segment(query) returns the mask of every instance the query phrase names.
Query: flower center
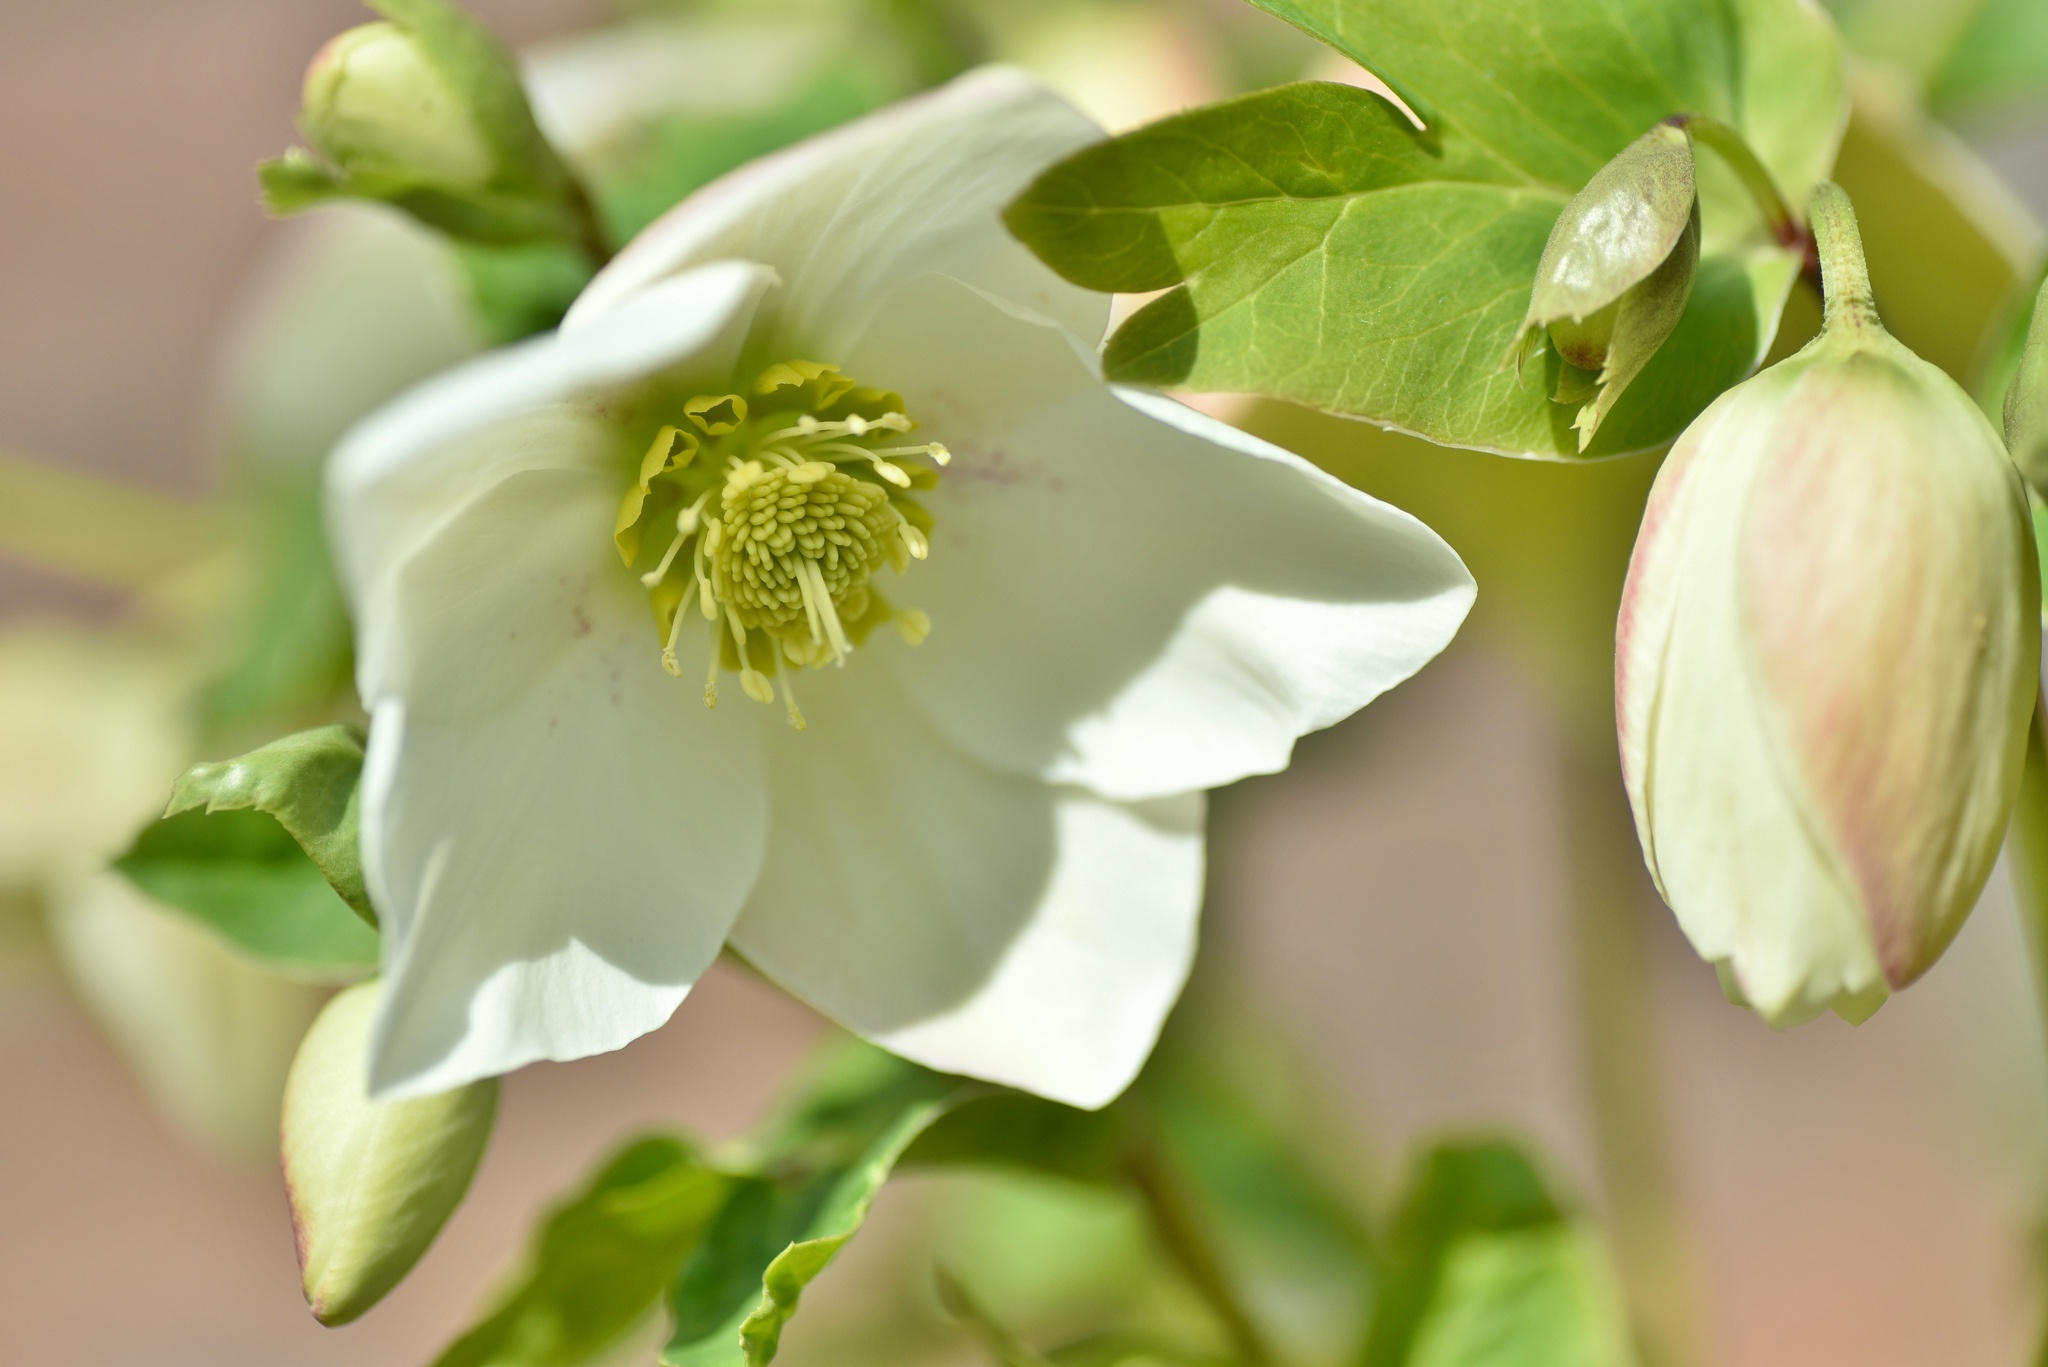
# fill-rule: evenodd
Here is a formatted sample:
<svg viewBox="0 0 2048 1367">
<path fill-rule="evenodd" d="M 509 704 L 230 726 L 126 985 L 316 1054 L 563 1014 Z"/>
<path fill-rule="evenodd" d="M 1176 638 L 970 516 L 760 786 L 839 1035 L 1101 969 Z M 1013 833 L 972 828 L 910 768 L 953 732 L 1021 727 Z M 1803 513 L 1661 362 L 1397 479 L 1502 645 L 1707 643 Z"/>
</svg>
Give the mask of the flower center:
<svg viewBox="0 0 2048 1367">
<path fill-rule="evenodd" d="M 653 561 L 639 577 L 650 593 L 666 670 L 679 677 L 676 650 L 685 622 L 700 614 L 714 636 L 704 701 L 715 708 L 720 671 L 737 671 L 746 695 L 764 704 L 775 701 L 777 673 L 791 726 L 805 729 L 789 677 L 799 668 L 841 665 L 875 628 L 890 623 L 913 646 L 931 629 L 925 613 L 893 607 L 871 581 L 884 563 L 900 575 L 926 555 L 932 519 L 909 491 L 933 487 L 949 453 L 938 443 L 904 444 L 902 437 L 914 428 L 897 394 L 861 387 L 831 366 L 792 360 L 768 367 L 752 385 L 752 395 L 696 395 L 680 405 L 682 422 L 660 426 L 621 505 L 614 538 L 628 569 Z M 674 526 L 658 556 L 646 529 Z"/>
</svg>

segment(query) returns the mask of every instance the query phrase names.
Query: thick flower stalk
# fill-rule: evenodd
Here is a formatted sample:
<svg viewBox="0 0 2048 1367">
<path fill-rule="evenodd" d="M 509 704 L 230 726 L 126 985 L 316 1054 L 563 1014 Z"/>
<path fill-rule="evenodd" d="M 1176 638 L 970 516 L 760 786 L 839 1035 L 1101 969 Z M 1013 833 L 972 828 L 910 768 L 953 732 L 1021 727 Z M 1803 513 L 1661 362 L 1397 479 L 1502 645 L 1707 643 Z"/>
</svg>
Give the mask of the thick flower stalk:
<svg viewBox="0 0 2048 1367">
<path fill-rule="evenodd" d="M 1651 497 L 1628 577 L 1617 640 L 1617 701 L 1623 765 L 1648 864 L 1694 946 L 1769 1021 L 1788 1025 L 1828 1009 L 1858 1021 L 1931 966 L 1959 929 L 1991 873 L 2015 798 L 2040 654 L 2039 595 L 2025 493 L 1998 437 L 1959 386 L 1885 333 L 1872 300 L 1853 213 L 1840 189 L 1820 186 L 1811 209 L 1828 291 L 1823 333 L 1798 355 L 1724 395 L 1689 428 L 1665 463 Z"/>
<path fill-rule="evenodd" d="M 1118 1094 L 1144 1059 L 1191 963 L 1201 890 L 1203 789 L 1284 767 L 1298 736 L 1341 719 L 1418 668 L 1451 638 L 1473 598 L 1463 565 L 1428 529 L 1278 451 L 1163 398 L 1105 387 L 1094 353 L 1107 301 L 1060 281 L 1003 232 L 998 212 L 1042 167 L 1100 135 L 1090 123 L 1023 75 L 990 70 L 747 168 L 691 198 L 649 229 L 589 286 L 559 333 L 479 360 L 421 388 L 354 432 L 330 466 L 330 520 L 359 627 L 359 686 L 373 722 L 362 792 L 365 871 L 385 929 L 385 984 L 371 1053 L 372 1089 L 383 1099 L 430 1093 L 538 1060 L 612 1050 L 664 1022 L 724 946 L 849 1028 L 917 1061 L 1093 1107 Z"/>
</svg>

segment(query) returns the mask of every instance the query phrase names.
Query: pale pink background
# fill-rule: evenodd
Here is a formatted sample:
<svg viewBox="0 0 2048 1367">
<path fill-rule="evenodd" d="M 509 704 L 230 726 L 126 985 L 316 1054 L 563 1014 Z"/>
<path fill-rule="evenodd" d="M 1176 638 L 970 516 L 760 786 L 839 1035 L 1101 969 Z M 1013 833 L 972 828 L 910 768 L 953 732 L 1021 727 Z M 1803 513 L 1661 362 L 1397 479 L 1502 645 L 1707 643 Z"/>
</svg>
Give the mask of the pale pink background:
<svg viewBox="0 0 2048 1367">
<path fill-rule="evenodd" d="M 1659 908 L 1650 908 L 1662 1053 L 1717 1364 L 1741 1367 L 2014 1367 L 2029 1359 L 2036 1308 L 2030 1238 L 2048 1172 L 2048 1090 L 2019 937 L 2000 884 L 1936 972 L 1858 1032 L 1828 1021 L 1778 1036 L 1725 1003 Z M 672 1026 L 617 1056 L 517 1075 L 477 1190 L 413 1280 L 357 1327 L 324 1332 L 304 1313 L 276 1174 L 225 1169 L 185 1148 L 141 1103 L 109 1049 L 49 977 L 0 989 L 0 1361 L 32 1367 L 214 1367 L 425 1362 L 519 1248 L 529 1217 L 630 1126 L 666 1120 L 729 1135 L 754 1115 L 817 1028 L 806 1012 L 740 975 L 717 972 Z M 1519 1123 L 1597 1200 L 1575 1059 L 1551 743 L 1537 705 L 1502 665 L 1463 647 L 1360 719 L 1309 745 L 1295 771 L 1222 797 L 1215 951 L 1239 956 L 1341 1090 L 1387 1167 L 1415 1134 L 1446 1124 Z M 185 494 L 207 487 L 209 361 L 244 282 L 279 232 L 256 213 L 250 166 L 286 145 L 299 69 L 320 40 L 362 16 L 347 0 L 9 0 L 0 7 L 0 444 Z M 562 30 L 597 7 L 554 0 L 479 0 L 477 8 L 515 40 Z M 11 614 L 105 604 L 21 567 L 0 566 L 0 601 Z"/>
</svg>

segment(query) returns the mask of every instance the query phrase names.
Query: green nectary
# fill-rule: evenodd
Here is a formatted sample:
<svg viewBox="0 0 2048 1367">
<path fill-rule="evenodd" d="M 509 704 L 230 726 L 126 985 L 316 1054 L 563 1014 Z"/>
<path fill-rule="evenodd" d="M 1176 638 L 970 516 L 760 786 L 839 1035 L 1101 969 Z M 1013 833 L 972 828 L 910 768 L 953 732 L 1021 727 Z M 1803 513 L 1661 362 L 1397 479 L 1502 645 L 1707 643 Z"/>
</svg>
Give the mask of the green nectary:
<svg viewBox="0 0 2048 1367">
<path fill-rule="evenodd" d="M 614 538 L 626 567 L 637 570 L 655 548 L 645 530 L 671 524 L 675 530 L 639 578 L 650 594 L 666 669 L 679 676 L 676 647 L 693 602 L 716 636 L 704 694 L 708 706 L 716 706 L 718 672 L 737 671 L 748 696 L 766 704 L 776 697 L 770 674 L 842 662 L 876 627 L 892 623 L 912 645 L 923 640 L 931 625 L 924 613 L 892 606 L 871 581 L 884 564 L 901 573 L 928 553 L 931 517 L 908 493 L 934 484 L 949 455 L 939 443 L 903 443 L 913 425 L 898 394 L 860 386 L 831 365 L 799 360 L 771 365 L 742 393 L 693 395 L 657 430 L 620 505 Z M 805 727 L 785 674 L 782 692 L 792 727 Z M 667 407 L 659 396 L 635 408 L 659 413 Z"/>
</svg>

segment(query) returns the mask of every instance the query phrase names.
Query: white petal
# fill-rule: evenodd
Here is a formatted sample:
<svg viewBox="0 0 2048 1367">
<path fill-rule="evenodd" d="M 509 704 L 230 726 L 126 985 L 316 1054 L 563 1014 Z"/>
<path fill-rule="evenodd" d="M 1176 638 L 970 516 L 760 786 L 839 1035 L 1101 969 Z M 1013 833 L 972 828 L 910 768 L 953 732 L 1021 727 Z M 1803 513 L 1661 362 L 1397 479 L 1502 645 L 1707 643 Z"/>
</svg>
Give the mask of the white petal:
<svg viewBox="0 0 2048 1367">
<path fill-rule="evenodd" d="M 854 372 L 904 394 L 910 412 L 955 458 L 928 503 L 937 521 L 930 555 L 891 595 L 930 612 L 933 635 L 919 650 L 882 650 L 954 743 L 989 763 L 1131 800 L 1206 788 L 1286 767 L 1296 738 L 1347 716 L 1421 667 L 1450 641 L 1470 607 L 1475 585 L 1453 551 L 1417 519 L 1349 488 L 1290 454 L 1157 395 L 1105 389 L 1067 335 L 934 275 L 906 284 L 853 353 Z"/>
<path fill-rule="evenodd" d="M 1202 878 L 1201 800 L 1198 794 L 1135 807 L 989 770 L 951 748 L 865 658 L 844 670 L 802 675 L 798 692 L 811 725 L 801 736 L 783 731 L 767 740 L 775 828 L 759 886 L 732 935 L 733 945 L 778 982 L 850 1028 L 918 1062 L 1094 1108 L 1116 1097 L 1143 1063 L 1192 961 Z"/>
<path fill-rule="evenodd" d="M 497 483 L 395 570 L 389 606 L 408 649 L 403 691 L 376 701 L 364 783 L 364 859 L 386 934 L 387 989 L 374 1049 L 371 1082 L 381 1097 L 426 1094 L 540 1059 L 570 1059 L 617 1048 L 664 1022 L 715 955 L 758 870 L 767 814 L 755 729 L 732 709 L 707 713 L 695 682 L 705 665 L 701 633 L 683 641 L 687 683 L 666 676 L 644 592 L 619 565 L 610 540 L 617 483 L 587 470 L 531 469 Z"/>
<path fill-rule="evenodd" d="M 1203 875 L 1203 794 L 1194 793 L 1131 804 L 1111 802 L 1077 790 L 1059 790 L 1053 816 L 1058 857 L 1027 926 L 972 998 L 928 1020 L 872 1036 L 879 1044 L 936 1070 L 987 1078 L 1087 1109 L 1099 1108 L 1119 1096 L 1141 1069 L 1186 979 L 1195 954 Z"/>
<path fill-rule="evenodd" d="M 358 621 L 358 686 L 369 703 L 390 688 L 387 627 L 393 618 L 388 600 L 397 566 L 493 483 L 523 470 L 588 466 L 588 442 L 560 440 L 563 404 L 686 362 L 725 383 L 755 307 L 774 277 L 758 266 L 727 262 L 674 277 L 574 337 L 545 336 L 473 361 L 424 384 L 360 424 L 338 447 L 328 469 L 328 516 L 338 564 Z M 514 421 L 540 416 L 538 429 Z"/>
<path fill-rule="evenodd" d="M 836 365 L 843 345 L 865 327 L 888 292 L 905 278 L 937 270 L 1058 320 L 1090 342 L 1101 336 L 1108 318 L 1109 297 L 1066 284 L 1009 235 L 1001 211 L 1052 163 L 1102 137 L 1100 128 L 1032 78 L 1015 69 L 989 68 L 752 164 L 698 192 L 648 228 L 591 283 L 567 316 L 565 332 L 588 327 L 657 280 L 695 264 L 735 257 L 771 266 L 789 287 L 777 298 L 778 317 L 763 345 Z"/>
</svg>

